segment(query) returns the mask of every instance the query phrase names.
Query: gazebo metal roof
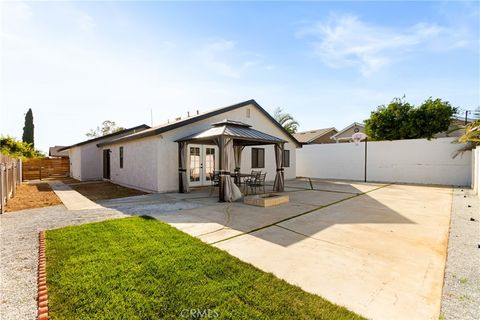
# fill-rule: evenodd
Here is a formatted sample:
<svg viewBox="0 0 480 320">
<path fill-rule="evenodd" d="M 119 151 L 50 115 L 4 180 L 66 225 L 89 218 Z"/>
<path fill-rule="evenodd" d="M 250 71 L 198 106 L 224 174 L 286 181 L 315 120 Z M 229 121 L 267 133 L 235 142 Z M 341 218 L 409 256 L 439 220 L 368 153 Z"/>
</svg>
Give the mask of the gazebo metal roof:
<svg viewBox="0 0 480 320">
<path fill-rule="evenodd" d="M 219 122 L 213 123 L 211 128 L 202 131 L 177 140 L 176 142 L 186 142 L 215 144 L 215 139 L 221 136 L 233 138 L 235 145 L 245 145 L 243 146 L 254 145 L 276 144 L 288 142 L 285 140 L 254 129 L 249 125 L 239 121 L 229 120 L 226 119 Z"/>
</svg>

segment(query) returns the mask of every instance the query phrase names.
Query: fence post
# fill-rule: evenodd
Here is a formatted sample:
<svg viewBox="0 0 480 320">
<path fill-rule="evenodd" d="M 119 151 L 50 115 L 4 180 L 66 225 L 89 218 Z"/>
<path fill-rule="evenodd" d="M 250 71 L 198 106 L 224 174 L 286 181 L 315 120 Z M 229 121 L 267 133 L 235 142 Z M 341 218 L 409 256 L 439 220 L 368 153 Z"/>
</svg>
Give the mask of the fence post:
<svg viewBox="0 0 480 320">
<path fill-rule="evenodd" d="M 15 160 L 13 160 L 11 165 L 12 173 L 11 171 L 12 177 L 12 198 L 15 197 L 17 183 L 16 182 L 16 165 Z"/>
<path fill-rule="evenodd" d="M 19 178 L 19 185 L 21 185 L 23 181 L 23 163 L 21 159 L 18 159 L 19 167 L 19 172 L 18 170 Z"/>
<path fill-rule="evenodd" d="M 5 203 L 8 204 L 10 195 L 9 179 L 8 164 L 6 164 L 5 167 L 5 174 L 4 174 L 6 182 L 5 188 L 6 192 L 6 199 Z"/>
</svg>

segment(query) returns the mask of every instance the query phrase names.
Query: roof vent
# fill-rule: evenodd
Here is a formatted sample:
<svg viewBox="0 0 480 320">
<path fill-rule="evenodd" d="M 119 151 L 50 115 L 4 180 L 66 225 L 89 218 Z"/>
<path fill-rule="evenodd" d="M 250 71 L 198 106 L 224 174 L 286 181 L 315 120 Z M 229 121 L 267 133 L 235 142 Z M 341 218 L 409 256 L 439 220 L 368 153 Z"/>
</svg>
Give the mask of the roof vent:
<svg viewBox="0 0 480 320">
<path fill-rule="evenodd" d="M 181 119 L 181 117 L 177 117 L 176 116 L 175 121 L 180 121 Z"/>
</svg>

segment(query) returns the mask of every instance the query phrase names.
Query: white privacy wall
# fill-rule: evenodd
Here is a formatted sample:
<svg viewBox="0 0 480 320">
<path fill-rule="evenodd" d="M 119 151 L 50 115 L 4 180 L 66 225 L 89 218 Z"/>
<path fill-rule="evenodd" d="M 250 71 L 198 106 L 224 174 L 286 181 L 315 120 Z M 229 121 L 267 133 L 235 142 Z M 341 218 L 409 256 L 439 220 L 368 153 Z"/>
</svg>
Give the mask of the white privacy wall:
<svg viewBox="0 0 480 320">
<path fill-rule="evenodd" d="M 452 143 L 453 138 L 439 138 L 430 140 L 425 139 L 369 142 L 367 146 L 367 181 L 430 184 L 470 186 L 472 173 L 472 156 L 470 151 L 460 154 L 454 160 L 453 156 L 462 145 Z M 297 176 L 331 179 L 364 180 L 364 172 L 365 144 L 362 142 L 357 146 L 353 143 L 310 145 L 306 145 L 301 149 L 297 149 Z"/>
<path fill-rule="evenodd" d="M 471 187 L 480 198 L 480 147 L 475 147 L 477 148 L 472 151 L 472 183 Z"/>
</svg>

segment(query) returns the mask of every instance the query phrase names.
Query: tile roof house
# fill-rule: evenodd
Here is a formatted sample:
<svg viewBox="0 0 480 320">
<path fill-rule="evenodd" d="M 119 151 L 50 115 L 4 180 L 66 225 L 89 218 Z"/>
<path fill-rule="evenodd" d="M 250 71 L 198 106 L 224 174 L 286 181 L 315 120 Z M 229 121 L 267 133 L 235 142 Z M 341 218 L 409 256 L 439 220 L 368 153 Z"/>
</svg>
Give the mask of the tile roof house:
<svg viewBox="0 0 480 320">
<path fill-rule="evenodd" d="M 300 143 L 305 144 L 315 144 L 334 143 L 334 141 L 330 138 L 338 132 L 336 128 L 332 127 L 331 128 L 327 128 L 305 131 L 296 133 L 293 135 Z"/>
<path fill-rule="evenodd" d="M 341 130 L 332 136 L 331 139 L 338 143 L 341 142 L 351 142 L 353 141 L 352 136 L 354 133 L 360 132 L 365 133 L 365 125 L 357 122 L 355 122 Z"/>
</svg>

